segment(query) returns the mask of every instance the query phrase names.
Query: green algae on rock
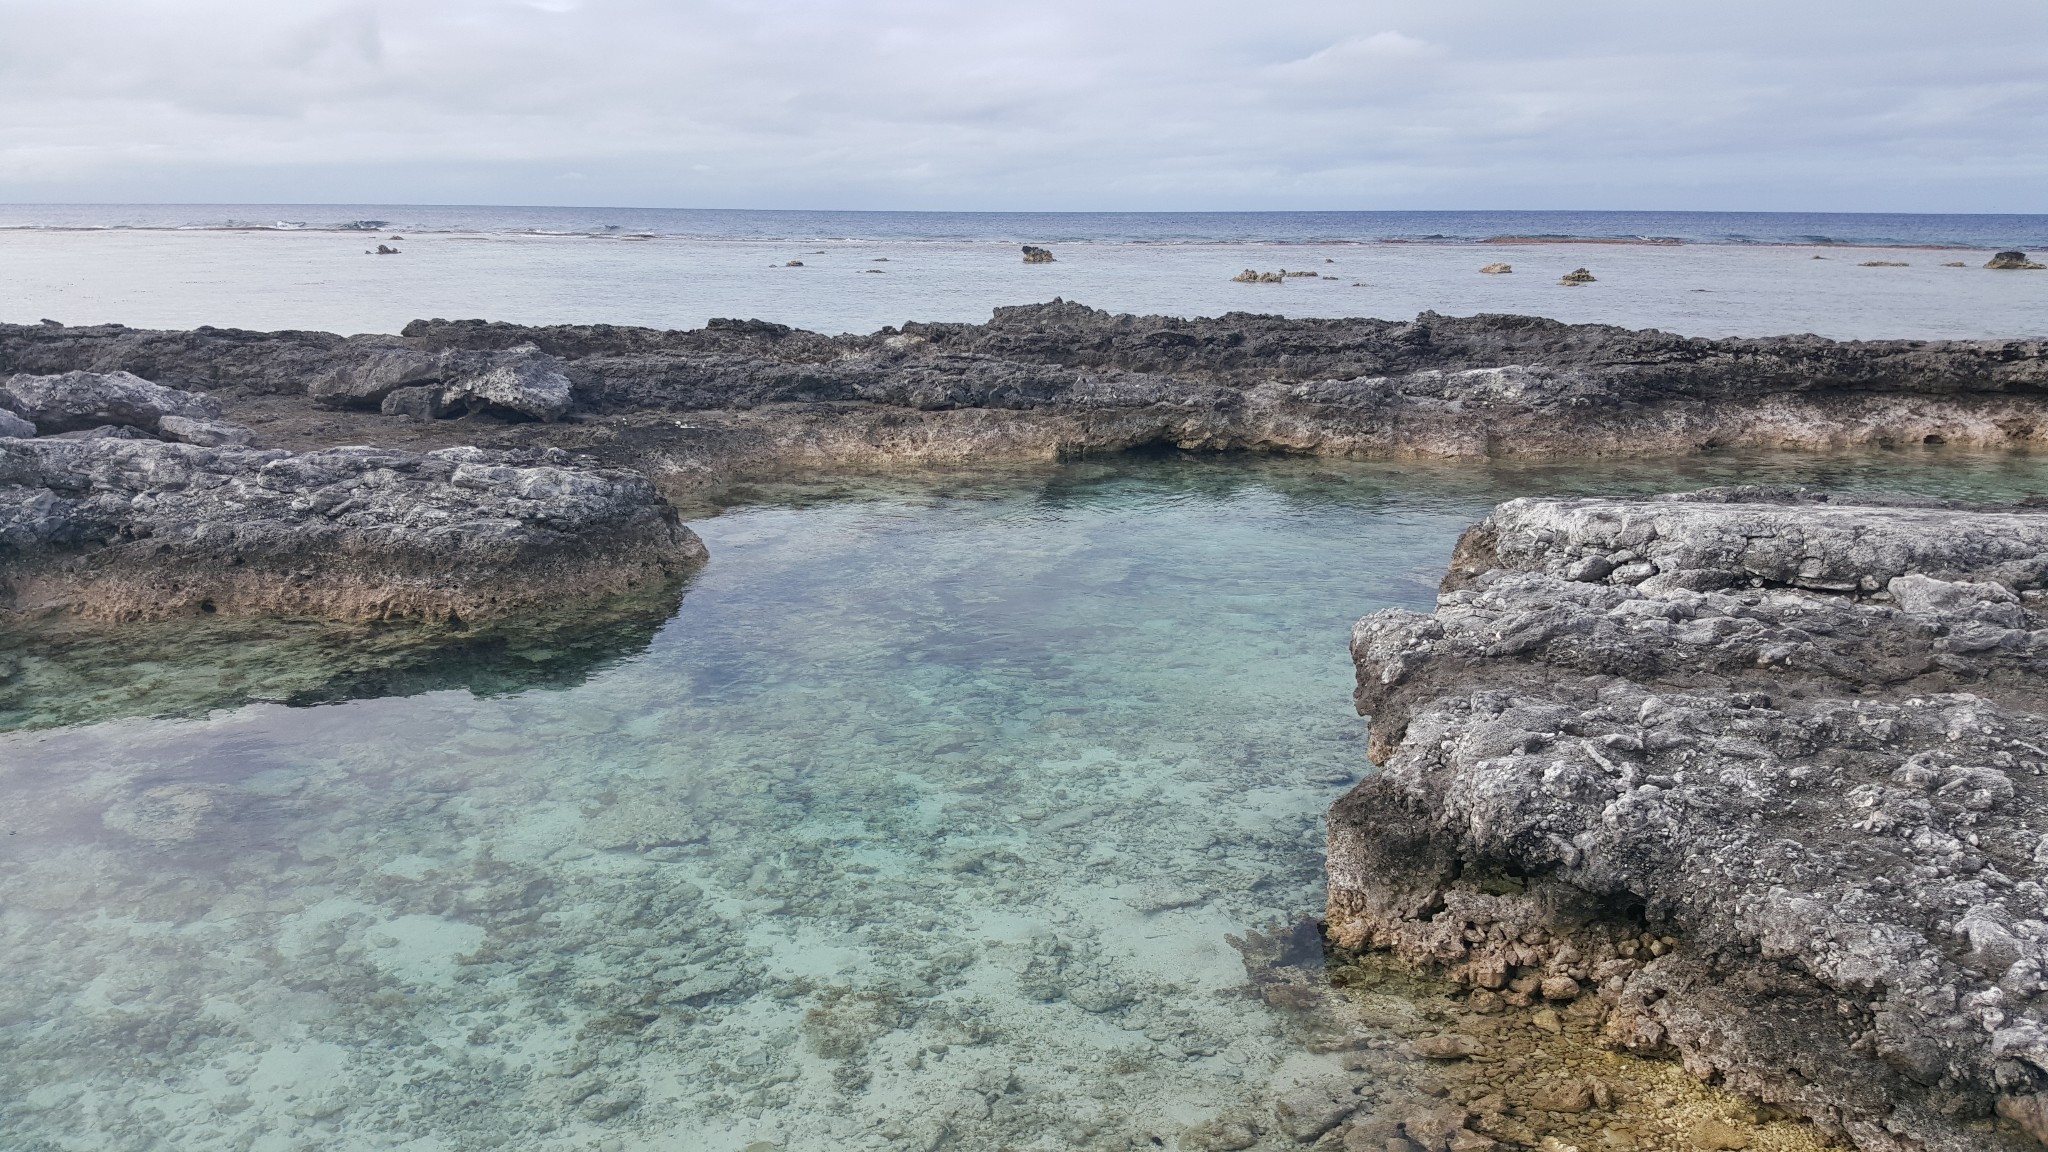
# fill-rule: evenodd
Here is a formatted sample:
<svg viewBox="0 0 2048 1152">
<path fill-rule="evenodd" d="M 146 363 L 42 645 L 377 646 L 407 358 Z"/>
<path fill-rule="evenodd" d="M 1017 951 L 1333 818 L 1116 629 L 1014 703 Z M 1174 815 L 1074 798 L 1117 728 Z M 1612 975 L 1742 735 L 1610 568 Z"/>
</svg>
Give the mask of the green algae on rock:
<svg viewBox="0 0 2048 1152">
<path fill-rule="evenodd" d="M 479 696 L 574 687 L 613 664 L 642 652 L 678 609 L 687 583 L 673 580 L 613 597 L 575 601 L 453 629 L 444 623 L 349 623 L 303 618 L 205 616 L 108 625 L 70 619 L 45 620 L 0 631 L 0 731 L 71 726 L 130 716 L 160 717 L 195 716 L 256 701 L 298 706 L 461 689 Z"/>
</svg>

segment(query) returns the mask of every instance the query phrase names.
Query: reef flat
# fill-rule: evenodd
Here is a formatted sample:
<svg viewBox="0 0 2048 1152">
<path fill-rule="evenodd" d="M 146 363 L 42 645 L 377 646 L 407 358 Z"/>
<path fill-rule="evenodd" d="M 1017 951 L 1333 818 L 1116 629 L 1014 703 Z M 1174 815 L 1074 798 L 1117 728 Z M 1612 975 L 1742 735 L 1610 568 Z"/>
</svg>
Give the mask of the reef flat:
<svg viewBox="0 0 2048 1152">
<path fill-rule="evenodd" d="M 0 390 L 0 409 L 14 424 L 0 444 L 0 611 L 18 622 L 65 616 L 114 622 L 196 616 L 299 616 L 351 622 L 410 620 L 463 627 L 576 598 L 624 595 L 637 587 L 671 583 L 703 560 L 703 546 L 645 478 L 635 474 L 576 466 L 562 450 L 494 451 L 462 446 L 418 453 L 352 445 L 305 452 L 249 448 L 249 429 L 221 419 L 212 399 L 116 372 L 15 375 Z"/>
<path fill-rule="evenodd" d="M 826 336 L 759 321 L 716 321 L 696 331 L 417 320 L 397 335 L 0 325 L 0 513 L 5 609 L 20 617 L 58 612 L 113 620 L 212 613 L 469 620 L 517 611 L 564 594 L 615 594 L 697 564 L 703 549 L 660 501 L 701 499 L 750 478 L 873 466 L 1052 459 L 1150 446 L 1376 457 L 1574 458 L 1748 447 L 1810 449 L 1929 443 L 2012 448 L 2048 438 L 2048 341 L 1839 343 L 1811 336 L 1719 341 L 1507 315 L 1309 321 L 1240 313 L 1202 320 L 1116 315 L 1059 300 L 998 310 L 987 324 L 913 323 L 863 336 Z"/>
<path fill-rule="evenodd" d="M 1042 459 L 1147 446 L 1461 459 L 1691 453 L 1714 448 L 1827 449 L 1934 442 L 1985 447 L 2030 446 L 2048 437 L 2048 341 L 1840 342 L 1809 336 L 1717 340 L 1506 315 L 1327 320 L 1235 313 L 1207 319 L 1120 315 L 1058 301 L 998 309 L 987 324 L 909 323 L 864 335 L 827 336 L 760 321 L 718 320 L 690 332 L 586 324 L 534 327 L 479 321 L 416 320 L 396 335 L 0 325 L 0 372 L 128 371 L 167 386 L 208 391 L 266 444 L 297 449 L 347 443 L 561 447 L 644 472 L 673 494 L 794 469 L 1001 459 Z"/>
<path fill-rule="evenodd" d="M 2038 994 L 2048 990 L 2048 708 L 2048 509 L 1839 497 L 1779 489 L 1731 488 L 1647 499 L 1513 499 L 1462 537 L 1434 613 L 1383 610 L 1354 630 L 1358 709 L 1373 718 L 1371 754 L 1384 766 L 1330 811 L 1328 927 L 1340 947 L 1386 949 L 1442 969 L 1480 1006 L 1571 1004 L 1614 1049 L 1677 1057 L 1688 1069 L 1876 1151 L 2021 1147 L 2048 1138 L 2048 1035 Z"/>
</svg>

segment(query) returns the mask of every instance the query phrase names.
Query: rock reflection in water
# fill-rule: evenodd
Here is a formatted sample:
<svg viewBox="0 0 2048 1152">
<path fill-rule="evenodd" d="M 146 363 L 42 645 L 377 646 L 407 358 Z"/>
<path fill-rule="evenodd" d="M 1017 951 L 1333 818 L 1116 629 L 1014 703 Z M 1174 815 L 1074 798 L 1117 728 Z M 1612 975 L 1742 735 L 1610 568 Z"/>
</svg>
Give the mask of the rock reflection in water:
<svg viewBox="0 0 2048 1152">
<path fill-rule="evenodd" d="M 188 717 L 258 701 L 298 706 L 460 689 L 485 697 L 538 688 L 572 688 L 612 664 L 642 652 L 681 603 L 684 581 L 636 594 L 462 630 L 420 625 L 348 625 L 316 620 L 192 619 L 111 626 L 60 621 L 0 631 L 0 731 L 80 724 L 127 716 Z"/>
</svg>

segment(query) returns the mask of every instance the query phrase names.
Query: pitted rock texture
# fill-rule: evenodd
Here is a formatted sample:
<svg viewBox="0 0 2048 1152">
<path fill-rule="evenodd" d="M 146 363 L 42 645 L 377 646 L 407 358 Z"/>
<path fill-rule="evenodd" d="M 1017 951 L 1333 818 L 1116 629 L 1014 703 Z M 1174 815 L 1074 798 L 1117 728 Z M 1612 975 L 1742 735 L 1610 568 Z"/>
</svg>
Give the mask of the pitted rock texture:
<svg viewBox="0 0 2048 1152">
<path fill-rule="evenodd" d="M 0 405 L 33 424 L 38 432 L 45 435 L 86 430 L 105 425 L 134 427 L 155 434 L 166 417 L 194 422 L 218 421 L 221 416 L 221 405 L 205 396 L 162 386 L 125 371 L 106 373 L 74 371 L 50 375 L 15 374 L 0 384 Z"/>
<path fill-rule="evenodd" d="M 279 441 L 308 445 L 339 421 L 353 440 L 427 444 L 437 424 L 465 417 L 465 436 L 497 445 L 569 445 L 669 477 L 711 477 L 797 465 L 1057 456 L 1163 443 L 1193 449 L 1263 449 L 1366 456 L 1505 457 L 1697 451 L 1717 447 L 1816 448 L 1923 443 L 2022 445 L 2048 438 L 2048 341 L 1836 342 L 1813 337 L 1714 340 L 1513 316 L 1316 320 L 1236 313 L 1206 320 L 1116 315 L 1058 300 L 997 310 L 988 324 L 914 323 L 865 335 L 825 336 L 760 321 L 715 320 L 701 330 L 665 331 L 597 325 L 528 327 L 479 321 L 414 321 L 399 336 L 0 326 L 0 372 L 130 371 L 167 386 L 211 392 L 247 424 L 260 412 Z M 583 430 L 523 429 L 505 420 L 581 423 Z"/>
<path fill-rule="evenodd" d="M 680 576 L 704 559 L 703 545 L 641 476 L 571 467 L 566 452 L 507 454 L 460 447 L 420 455 L 357 446 L 309 453 L 208 448 L 143 439 L 0 439 L 0 611 L 18 618 L 69 615 L 116 621 L 195 615 L 296 615 L 352 621 L 418 619 L 460 626 L 566 600 L 609 595 Z"/>
<path fill-rule="evenodd" d="M 44 376 L 17 374 L 0 383 L 0 436 L 27 438 L 37 436 L 148 436 L 209 447 L 244 446 L 253 438 L 249 428 L 221 419 L 221 405 L 209 396 L 165 387 L 126 372 L 102 373 L 74 371 Z"/>
<path fill-rule="evenodd" d="M 2019 1148 L 2048 1132 L 2048 764 L 2047 510 L 1837 499 L 1809 493 L 1732 489 L 1644 500 L 1513 500 L 1465 535 L 1435 613 L 1380 612 L 1354 629 L 1359 709 L 1373 717 L 1372 752 L 1384 767 L 1331 810 L 1329 931 L 1342 947 L 1388 948 L 1441 967 L 1481 998 L 1599 1000 L 1608 1044 L 1678 1057 L 1691 1069 L 1875 1150 Z"/>
<path fill-rule="evenodd" d="M 359 343 L 338 365 L 308 381 L 306 394 L 322 407 L 375 409 L 430 418 L 486 412 L 552 422 L 564 415 L 572 405 L 572 384 L 563 373 L 564 363 L 525 344 L 508 350 L 477 351 L 457 350 L 431 354 L 404 346 L 402 340 L 376 341 L 356 337 Z M 400 405 L 396 412 L 389 399 L 396 393 L 417 394 L 416 413 Z"/>
</svg>

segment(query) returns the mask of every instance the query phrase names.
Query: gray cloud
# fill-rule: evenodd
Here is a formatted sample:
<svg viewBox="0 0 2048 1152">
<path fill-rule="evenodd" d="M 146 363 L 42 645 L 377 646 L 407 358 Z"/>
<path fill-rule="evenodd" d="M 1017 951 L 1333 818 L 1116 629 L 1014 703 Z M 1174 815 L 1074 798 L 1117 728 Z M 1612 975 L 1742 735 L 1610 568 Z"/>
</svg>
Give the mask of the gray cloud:
<svg viewBox="0 0 2048 1152">
<path fill-rule="evenodd" d="M 1918 0 L 1725 0 L 1715 6 L 1656 0 L 1055 0 L 1002 6 L 951 0 L 424 0 L 278 4 L 273 0 L 0 0 L 0 199 L 439 201 L 789 207 L 1081 208 L 1588 207 L 2041 211 L 2048 166 L 2048 82 L 2028 53 L 2048 40 L 2048 9 L 2034 0 L 1953 0 L 1936 11 Z"/>
</svg>

